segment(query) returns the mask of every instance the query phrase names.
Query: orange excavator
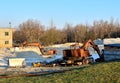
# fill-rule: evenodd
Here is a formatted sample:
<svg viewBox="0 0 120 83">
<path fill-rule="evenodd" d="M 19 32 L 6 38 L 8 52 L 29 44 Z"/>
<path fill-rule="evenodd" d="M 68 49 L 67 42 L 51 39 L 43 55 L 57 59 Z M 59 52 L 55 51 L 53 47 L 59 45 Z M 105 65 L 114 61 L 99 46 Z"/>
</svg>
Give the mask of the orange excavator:
<svg viewBox="0 0 120 83">
<path fill-rule="evenodd" d="M 44 51 L 44 49 L 42 45 L 37 42 L 27 43 L 27 41 L 25 41 L 22 43 L 22 47 L 31 46 L 36 46 L 41 50 L 39 51 L 43 54 L 41 55 L 50 55 L 57 54 L 57 50 L 49 49 L 51 50 Z"/>
<path fill-rule="evenodd" d="M 96 50 L 99 56 L 99 60 L 98 58 L 97 61 L 104 61 L 103 55 L 101 55 L 100 51 L 98 47 L 98 45 L 97 47 L 91 39 L 88 39 L 83 45 L 82 47 L 73 49 L 67 49 L 63 50 L 63 60 L 66 60 L 68 64 L 69 63 L 74 64 L 75 62 L 79 62 L 82 61 L 82 64 L 88 64 L 90 62 L 89 59 L 91 60 L 89 57 L 91 56 L 89 52 L 88 47 L 92 47 L 95 51 Z M 76 45 L 72 45 L 70 46 L 74 46 Z"/>
</svg>

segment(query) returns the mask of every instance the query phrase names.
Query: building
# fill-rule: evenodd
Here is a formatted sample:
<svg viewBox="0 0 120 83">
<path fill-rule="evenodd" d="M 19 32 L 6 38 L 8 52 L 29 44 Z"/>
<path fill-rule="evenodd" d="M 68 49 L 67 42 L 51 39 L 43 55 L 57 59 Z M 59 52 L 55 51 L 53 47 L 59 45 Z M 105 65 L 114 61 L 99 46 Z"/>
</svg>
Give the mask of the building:
<svg viewBox="0 0 120 83">
<path fill-rule="evenodd" d="M 13 28 L 0 28 L 0 48 L 3 48 L 12 47 L 13 36 L 12 31 L 13 33 Z"/>
</svg>

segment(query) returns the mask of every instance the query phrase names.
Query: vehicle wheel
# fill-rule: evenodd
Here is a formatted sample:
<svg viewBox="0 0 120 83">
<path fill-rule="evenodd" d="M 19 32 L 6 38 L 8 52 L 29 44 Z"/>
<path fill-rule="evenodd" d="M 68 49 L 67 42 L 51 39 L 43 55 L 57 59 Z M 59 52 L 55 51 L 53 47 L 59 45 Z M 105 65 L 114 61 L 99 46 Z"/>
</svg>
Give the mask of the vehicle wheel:
<svg viewBox="0 0 120 83">
<path fill-rule="evenodd" d="M 93 58 L 89 58 L 89 63 L 94 63 L 94 59 Z"/>
<path fill-rule="evenodd" d="M 89 62 L 89 60 L 87 59 L 83 59 L 82 63 L 84 64 L 88 64 Z"/>
</svg>

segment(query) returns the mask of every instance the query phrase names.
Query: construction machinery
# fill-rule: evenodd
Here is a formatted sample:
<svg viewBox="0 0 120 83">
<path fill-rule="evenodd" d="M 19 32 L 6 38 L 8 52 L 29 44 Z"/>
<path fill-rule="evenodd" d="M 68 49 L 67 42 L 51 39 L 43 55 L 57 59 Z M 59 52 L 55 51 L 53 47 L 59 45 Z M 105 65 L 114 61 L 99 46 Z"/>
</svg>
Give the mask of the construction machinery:
<svg viewBox="0 0 120 83">
<path fill-rule="evenodd" d="M 57 50 L 53 49 L 48 50 L 44 50 L 43 46 L 37 42 L 27 43 L 27 41 L 25 41 L 22 43 L 22 47 L 31 46 L 36 46 L 41 50 L 39 51 L 43 54 L 41 55 L 52 55 L 57 54 Z"/>
<path fill-rule="evenodd" d="M 41 65 L 41 63 L 39 62 L 35 63 L 32 63 L 32 66 L 35 67 L 40 67 Z"/>
<path fill-rule="evenodd" d="M 78 65 L 83 64 L 87 64 L 91 62 L 93 62 L 93 58 L 91 56 L 89 52 L 88 47 L 92 47 L 95 51 L 96 50 L 99 56 L 99 59 L 95 60 L 98 61 L 104 61 L 103 55 L 101 54 L 99 49 L 97 45 L 95 45 L 93 41 L 90 39 L 88 39 L 83 45 L 82 47 L 71 49 L 72 48 L 63 50 L 63 59 L 64 61 L 60 64 L 64 65 L 68 64 L 66 65 L 73 64 L 71 65 L 77 64 Z M 70 46 L 72 46 L 79 45 L 77 44 L 73 45 Z"/>
</svg>

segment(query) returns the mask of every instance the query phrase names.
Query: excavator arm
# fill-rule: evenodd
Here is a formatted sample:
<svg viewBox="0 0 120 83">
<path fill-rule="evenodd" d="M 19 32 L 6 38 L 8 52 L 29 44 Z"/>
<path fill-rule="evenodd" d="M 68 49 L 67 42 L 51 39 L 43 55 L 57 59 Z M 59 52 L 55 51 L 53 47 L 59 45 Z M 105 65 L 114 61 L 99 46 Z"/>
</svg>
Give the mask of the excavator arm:
<svg viewBox="0 0 120 83">
<path fill-rule="evenodd" d="M 34 46 L 38 47 L 40 51 L 42 54 L 43 55 L 48 55 L 57 54 L 57 50 L 51 50 L 53 49 L 46 51 L 48 52 L 44 52 L 43 49 L 44 49 L 41 44 L 37 43 L 39 42 L 27 43 L 27 41 L 25 41 L 22 43 L 22 47 L 29 46 Z"/>
<path fill-rule="evenodd" d="M 90 39 L 88 39 L 84 44 L 82 47 L 82 48 L 87 49 L 85 48 L 91 47 L 95 50 L 96 50 L 100 58 L 100 61 L 104 61 L 103 55 L 101 54 L 99 49 L 97 45 L 95 45 L 95 43 Z"/>
</svg>

